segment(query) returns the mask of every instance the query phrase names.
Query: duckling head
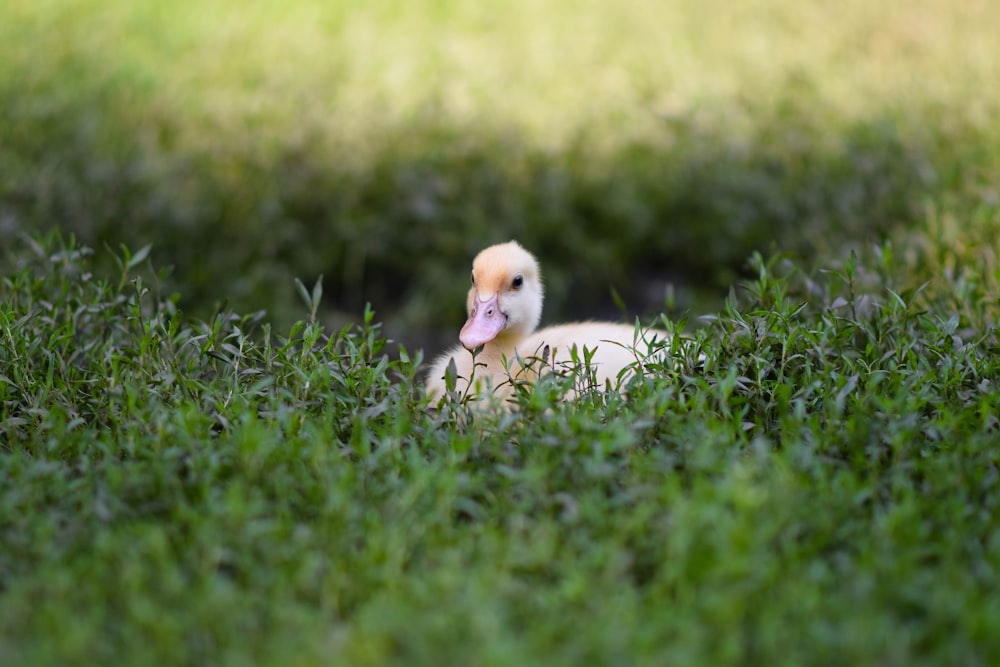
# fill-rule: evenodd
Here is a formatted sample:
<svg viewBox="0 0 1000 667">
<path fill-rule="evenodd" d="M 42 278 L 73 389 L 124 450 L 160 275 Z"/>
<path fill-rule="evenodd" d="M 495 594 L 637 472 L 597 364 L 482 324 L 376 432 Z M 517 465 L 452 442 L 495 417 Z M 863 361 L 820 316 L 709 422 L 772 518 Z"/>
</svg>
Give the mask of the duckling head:
<svg viewBox="0 0 1000 667">
<path fill-rule="evenodd" d="M 471 278 L 472 283 L 467 300 L 468 319 L 460 332 L 460 341 L 469 351 L 493 341 L 503 345 L 515 345 L 517 341 L 533 332 L 539 323 L 542 311 L 543 289 L 539 267 L 535 258 L 515 241 L 489 247 L 479 253 L 474 260 Z"/>
</svg>

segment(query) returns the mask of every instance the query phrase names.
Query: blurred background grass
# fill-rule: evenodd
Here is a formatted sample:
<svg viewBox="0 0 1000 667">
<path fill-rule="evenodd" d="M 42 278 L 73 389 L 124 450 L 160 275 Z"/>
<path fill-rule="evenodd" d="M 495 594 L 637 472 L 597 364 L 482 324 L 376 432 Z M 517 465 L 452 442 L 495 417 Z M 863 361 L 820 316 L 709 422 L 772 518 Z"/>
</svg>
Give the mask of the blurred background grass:
<svg viewBox="0 0 1000 667">
<path fill-rule="evenodd" d="M 616 315 L 612 287 L 634 312 L 701 312 L 715 307 L 754 250 L 794 252 L 813 263 L 891 239 L 916 280 L 974 265 L 996 274 L 1000 169 L 1000 50 L 996 37 L 1000 4 L 988 0 L 848 1 L 834 4 L 793 0 L 627 2 L 498 0 L 479 4 L 433 0 L 363 3 L 164 0 L 153 4 L 92 0 L 6 0 L 0 8 L 0 240 L 57 226 L 98 247 L 154 243 L 154 264 L 173 266 L 172 283 L 188 312 L 204 315 L 222 298 L 242 312 L 266 308 L 279 324 L 304 315 L 292 282 L 324 276 L 328 320 L 359 319 L 365 301 L 371 302 L 393 337 L 413 346 L 451 341 L 461 318 L 470 256 L 489 243 L 516 237 L 541 256 L 549 288 L 546 319 Z"/>
</svg>

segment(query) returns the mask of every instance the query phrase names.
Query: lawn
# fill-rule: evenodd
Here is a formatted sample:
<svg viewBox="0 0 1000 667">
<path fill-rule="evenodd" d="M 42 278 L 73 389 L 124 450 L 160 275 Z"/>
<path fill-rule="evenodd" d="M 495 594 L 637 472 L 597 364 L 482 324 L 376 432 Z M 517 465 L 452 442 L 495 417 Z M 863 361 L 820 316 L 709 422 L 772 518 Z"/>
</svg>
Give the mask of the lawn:
<svg viewBox="0 0 1000 667">
<path fill-rule="evenodd" d="M 1000 661 L 1000 344 L 1000 194 L 1000 48 L 994 44 L 1000 8 L 989 2 L 789 2 L 532 2 L 234 3 L 11 0 L 0 11 L 0 664 L 697 665 L 747 664 L 988 665 Z M 458 399 L 429 410 L 419 382 L 424 359 L 457 336 L 471 256 L 482 247 L 514 236 L 541 257 L 547 285 L 547 319 L 637 316 L 691 336 L 624 391 L 586 392 L 570 404 L 556 398 L 575 377 L 548 377 L 505 412 L 480 413 Z"/>
</svg>

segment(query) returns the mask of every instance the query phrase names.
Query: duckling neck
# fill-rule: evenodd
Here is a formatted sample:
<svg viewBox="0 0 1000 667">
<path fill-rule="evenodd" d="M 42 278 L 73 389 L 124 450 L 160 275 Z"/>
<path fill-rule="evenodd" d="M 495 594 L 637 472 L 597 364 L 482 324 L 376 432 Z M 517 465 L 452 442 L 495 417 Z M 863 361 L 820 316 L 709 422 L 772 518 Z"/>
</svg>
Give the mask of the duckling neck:
<svg viewBox="0 0 1000 667">
<path fill-rule="evenodd" d="M 492 369 L 501 369 L 505 359 L 508 365 L 513 364 L 516 357 L 518 338 L 513 336 L 499 336 L 483 346 L 483 348 L 479 354 L 477 361 L 485 364 Z"/>
</svg>

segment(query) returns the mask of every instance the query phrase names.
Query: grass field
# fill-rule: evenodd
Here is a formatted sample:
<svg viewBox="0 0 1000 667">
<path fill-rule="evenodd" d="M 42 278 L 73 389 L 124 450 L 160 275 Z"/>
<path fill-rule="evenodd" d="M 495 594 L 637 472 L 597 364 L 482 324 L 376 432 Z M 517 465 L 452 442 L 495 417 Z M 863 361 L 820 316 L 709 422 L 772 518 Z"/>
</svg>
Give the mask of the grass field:
<svg viewBox="0 0 1000 667">
<path fill-rule="evenodd" d="M 986 1 L 854 2 L 585 2 L 234 3 L 9 0 L 0 14 L 0 664 L 707 665 L 735 664 L 990 665 L 1000 661 L 1000 357 L 996 329 L 1000 303 L 1000 47 L 995 45 L 1000 6 Z M 549 378 L 504 414 L 475 414 L 458 400 L 429 412 L 419 387 L 420 359 L 456 337 L 471 254 L 492 242 L 517 237 L 544 261 L 548 319 L 617 315 L 618 306 L 691 333 L 691 342 L 622 393 L 587 393 L 570 405 L 554 399 L 573 376 Z"/>
</svg>

